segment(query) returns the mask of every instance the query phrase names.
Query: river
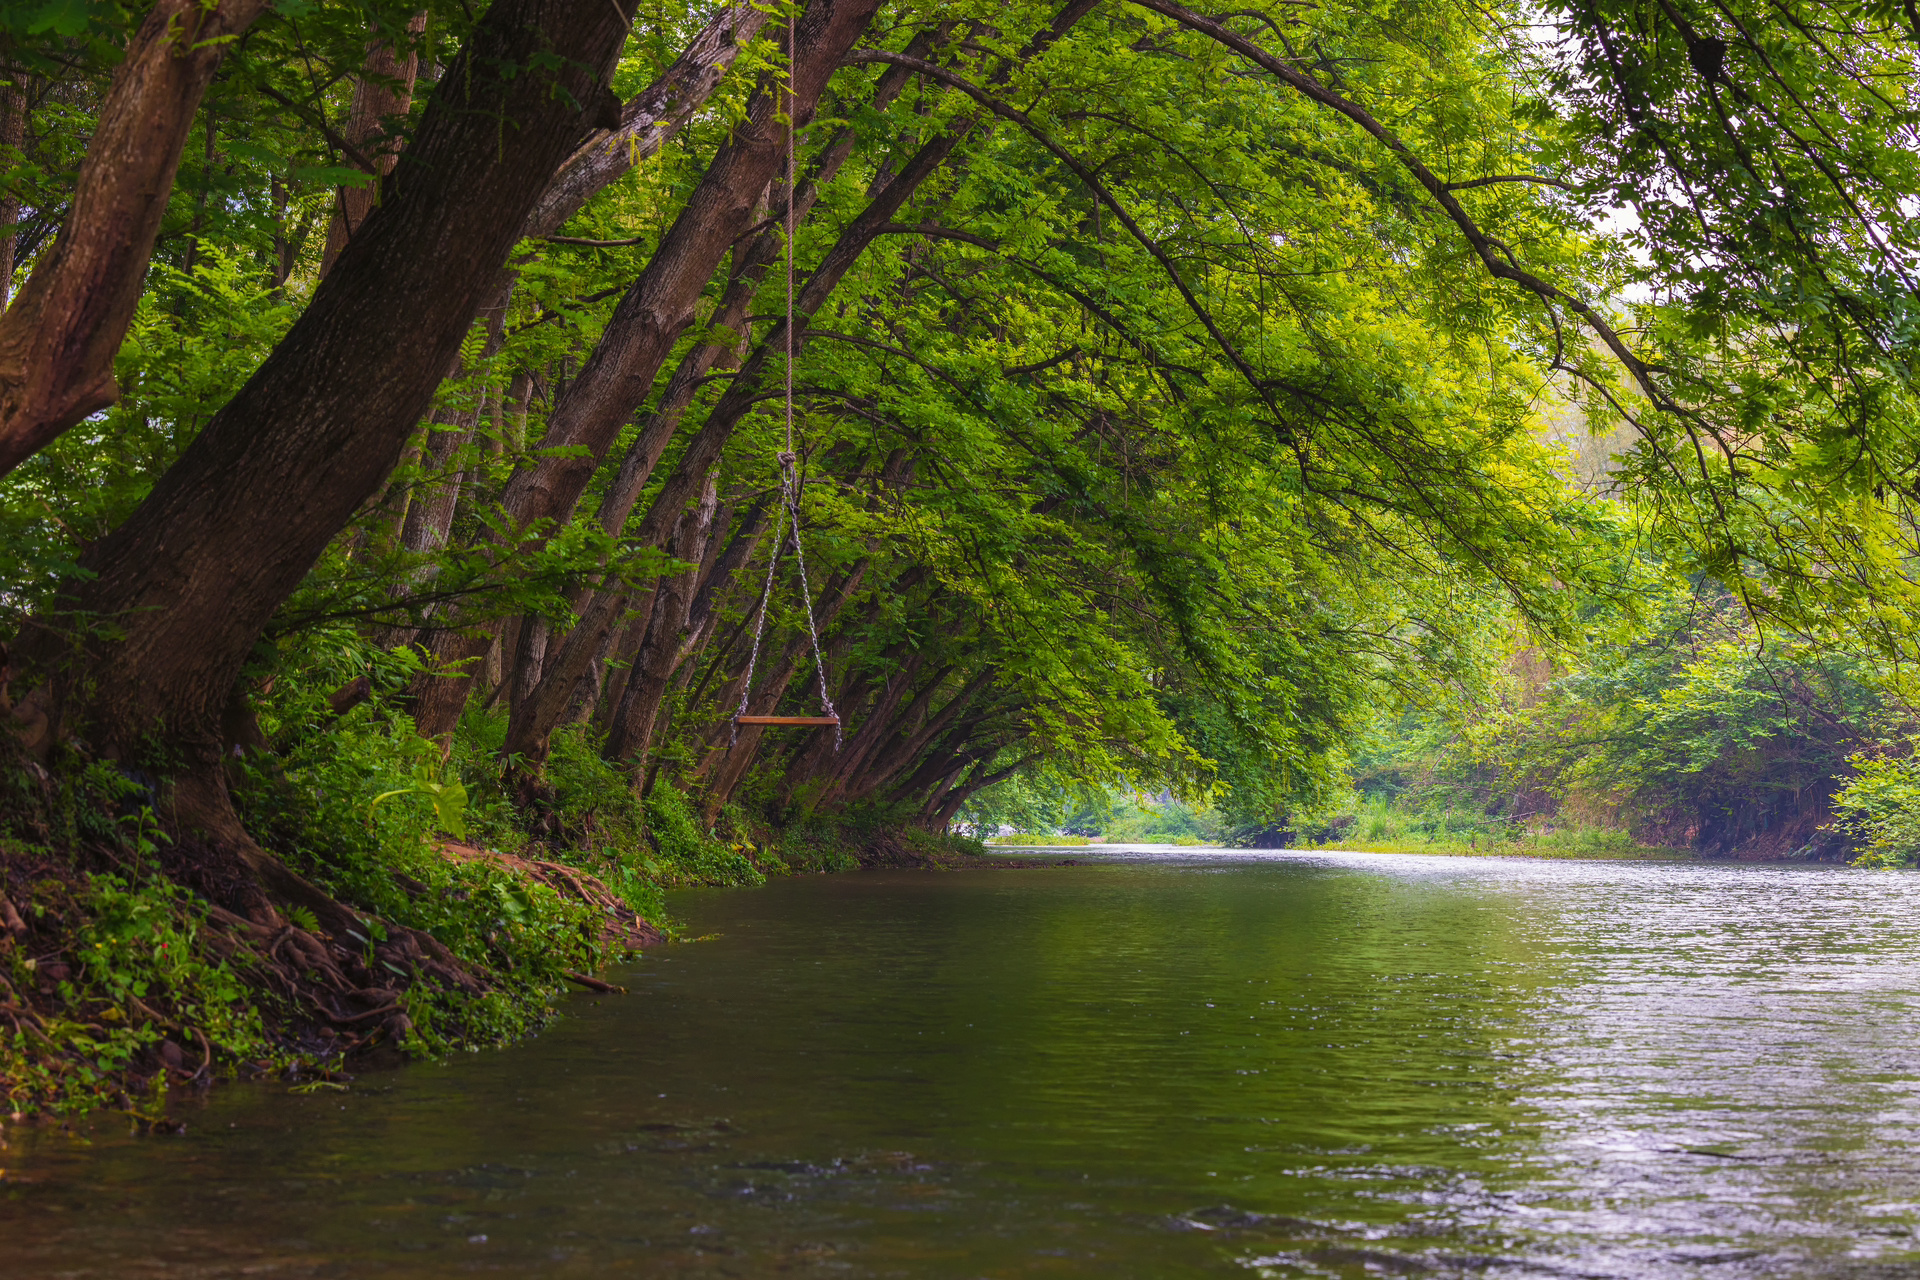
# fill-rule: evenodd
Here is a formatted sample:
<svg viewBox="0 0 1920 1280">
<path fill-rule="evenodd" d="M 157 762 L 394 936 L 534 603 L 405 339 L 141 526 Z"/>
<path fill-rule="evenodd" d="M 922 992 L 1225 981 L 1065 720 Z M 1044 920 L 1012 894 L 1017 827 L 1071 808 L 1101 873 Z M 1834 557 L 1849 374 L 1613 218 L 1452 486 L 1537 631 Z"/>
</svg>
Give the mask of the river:
<svg viewBox="0 0 1920 1280">
<path fill-rule="evenodd" d="M 672 905 L 695 936 L 616 973 L 631 995 L 573 998 L 550 1031 L 515 1047 L 361 1076 L 347 1092 L 289 1093 L 284 1083 L 230 1085 L 178 1108 L 184 1135 L 136 1139 L 104 1121 L 87 1138 L 11 1126 L 0 1161 L 0 1274 L 9 1277 L 895 1276 L 908 1277 L 1912 1277 L 1920 1274 L 1920 876 L 1824 867 L 1181 852 L 1102 852 L 1093 866 L 800 877 L 755 890 L 678 892 Z"/>
</svg>

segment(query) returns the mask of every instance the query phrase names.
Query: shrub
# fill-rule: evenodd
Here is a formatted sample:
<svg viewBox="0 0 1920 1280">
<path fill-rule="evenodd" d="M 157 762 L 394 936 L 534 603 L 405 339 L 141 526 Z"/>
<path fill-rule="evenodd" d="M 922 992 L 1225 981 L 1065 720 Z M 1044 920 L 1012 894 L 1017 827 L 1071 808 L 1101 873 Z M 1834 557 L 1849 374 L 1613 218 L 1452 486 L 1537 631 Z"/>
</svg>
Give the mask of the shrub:
<svg viewBox="0 0 1920 1280">
<path fill-rule="evenodd" d="M 1904 745 L 1905 754 L 1858 753 L 1849 760 L 1855 773 L 1832 798 L 1833 829 L 1851 838 L 1861 850 L 1854 865 L 1885 868 L 1911 866 L 1920 860 L 1920 760 L 1911 754 L 1913 743 Z"/>
<path fill-rule="evenodd" d="M 667 884 L 754 885 L 764 884 L 765 876 L 752 860 L 753 845 L 743 840 L 728 845 L 701 828 L 694 807 L 683 792 L 665 781 L 657 783 L 645 802 L 648 835 L 658 855 L 658 871 Z"/>
</svg>

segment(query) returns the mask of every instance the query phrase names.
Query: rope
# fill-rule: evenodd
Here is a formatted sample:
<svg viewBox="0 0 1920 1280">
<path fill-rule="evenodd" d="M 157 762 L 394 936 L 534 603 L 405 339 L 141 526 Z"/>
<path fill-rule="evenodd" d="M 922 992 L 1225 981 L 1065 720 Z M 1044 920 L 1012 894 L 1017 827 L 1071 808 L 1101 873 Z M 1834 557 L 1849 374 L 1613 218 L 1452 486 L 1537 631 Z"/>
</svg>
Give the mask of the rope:
<svg viewBox="0 0 1920 1280">
<path fill-rule="evenodd" d="M 786 449 L 777 456 L 781 470 L 781 511 L 775 517 L 775 536 L 765 584 L 759 601 L 750 657 L 730 744 L 738 744 L 738 717 L 746 715 L 766 618 L 785 532 L 791 538 L 800 582 L 806 624 L 815 662 L 820 699 L 824 715 L 838 720 L 827 686 L 824 657 L 813 613 L 810 587 L 801 539 L 800 491 L 794 438 L 794 343 L 796 159 L 795 98 L 792 81 L 795 53 L 795 19 L 790 17 L 787 29 L 788 61 L 786 123 L 787 128 L 785 236 L 785 313 L 784 420 Z M 842 727 L 835 723 L 835 753 L 843 746 Z"/>
<path fill-rule="evenodd" d="M 790 15 L 787 29 L 788 57 L 786 129 L 786 144 L 785 271 L 786 279 L 785 302 L 785 420 L 786 450 L 783 456 L 783 468 L 794 453 L 793 406 L 794 325 L 794 253 L 796 189 L 795 102 L 793 83 L 797 12 Z"/>
</svg>

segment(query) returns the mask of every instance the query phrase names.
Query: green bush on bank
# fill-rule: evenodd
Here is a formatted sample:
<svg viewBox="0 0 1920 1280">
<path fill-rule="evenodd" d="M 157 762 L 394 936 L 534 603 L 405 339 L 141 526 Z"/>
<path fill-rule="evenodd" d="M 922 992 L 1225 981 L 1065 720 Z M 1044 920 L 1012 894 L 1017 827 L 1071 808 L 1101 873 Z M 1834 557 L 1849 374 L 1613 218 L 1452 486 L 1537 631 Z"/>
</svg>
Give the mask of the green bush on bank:
<svg viewBox="0 0 1920 1280">
<path fill-rule="evenodd" d="M 485 861 L 453 862 L 439 852 L 437 836 L 464 833 L 464 784 L 440 762 L 438 749 L 415 734 L 410 720 L 375 699 L 351 710 L 330 731 L 293 742 L 274 759 L 260 758 L 235 796 L 251 832 L 268 848 L 335 898 L 377 919 L 431 933 L 456 956 L 495 975 L 498 989 L 475 1001 L 410 987 L 403 998 L 421 1052 L 440 1053 L 463 1044 L 499 1042 L 523 1034 L 550 1017 L 552 999 L 565 988 L 565 972 L 599 967 L 607 961 L 597 912 L 503 866 Z"/>
<path fill-rule="evenodd" d="M 645 801 L 649 833 L 659 854 L 660 873 L 668 884 L 759 885 L 765 882 L 765 875 L 754 863 L 751 856 L 753 846 L 743 836 L 730 843 L 718 838 L 718 823 L 713 830 L 702 830 L 696 808 L 685 794 L 667 782 L 658 782 Z M 723 815 L 730 825 L 737 820 L 733 815 Z"/>
<path fill-rule="evenodd" d="M 805 821 L 789 827 L 782 832 L 777 843 L 770 852 L 790 874 L 824 874 L 857 870 L 860 863 L 838 823 L 820 821 Z"/>
<path fill-rule="evenodd" d="M 20 1008 L 11 1028 L 0 1033 L 0 1094 L 8 1111 L 77 1114 L 106 1105 L 153 1115 L 164 1101 L 170 1080 L 156 1069 L 162 1044 L 170 1040 L 180 1060 L 204 1069 L 208 1080 L 231 1073 L 234 1063 L 280 1064 L 288 1060 L 270 1039 L 255 990 L 229 962 L 206 944 L 204 906 L 164 877 L 135 866 L 121 873 L 82 874 L 72 882 L 43 877 L 25 893 L 7 885 L 30 926 L 35 951 L 58 951 L 59 961 L 44 962 L 10 939 L 0 944 L 0 974 L 15 991 L 29 991 L 50 979 L 58 1012 L 40 1019 Z M 139 1077 L 146 1083 L 137 1096 L 128 1090 Z"/>
<path fill-rule="evenodd" d="M 1397 797 L 1358 794 L 1312 821 L 1302 821 L 1286 842 L 1296 847 L 1374 852 L 1466 852 L 1552 857 L 1631 857 L 1653 852 L 1674 852 L 1639 843 L 1628 831 L 1573 821 L 1529 823 L 1454 805 L 1447 796 L 1417 792 Z"/>
<path fill-rule="evenodd" d="M 1850 759 L 1855 773 L 1832 798 L 1833 829 L 1851 839 L 1859 850 L 1855 865 L 1880 868 L 1908 867 L 1920 862 L 1920 761 L 1912 753 L 1914 742 L 1908 741 L 1894 746 L 1884 745 L 1876 751 L 1858 753 Z"/>
<path fill-rule="evenodd" d="M 542 776 L 550 809 L 534 827 L 511 796 L 512 764 L 498 755 L 508 724 L 505 710 L 470 705 L 446 751 L 419 737 L 397 699 L 419 664 L 406 650 L 384 652 L 343 631 L 305 637 L 301 652 L 282 655 L 272 692 L 262 700 L 260 720 L 273 754 L 256 757 L 235 796 L 251 831 L 267 846 L 342 901 L 391 922 L 431 933 L 459 957 L 496 975 L 500 989 L 477 1001 L 408 997 L 421 1051 L 442 1052 L 461 1043 L 497 1042 L 526 1033 L 549 1017 L 568 971 L 590 971 L 610 961 L 597 911 L 497 862 L 446 858 L 438 845 L 448 835 L 503 854 L 568 863 L 596 876 L 643 919 L 665 926 L 663 889 L 685 884 L 758 884 L 764 880 L 745 847 L 702 828 L 688 798 L 664 781 L 642 802 L 624 771 L 602 759 L 587 725 L 556 732 Z M 369 674 L 373 695 L 341 716 L 331 713 L 325 693 L 353 678 L 357 670 Z"/>
<path fill-rule="evenodd" d="M 275 1066 L 288 1060 L 269 1035 L 257 988 L 206 932 L 207 906 L 162 873 L 157 860 L 166 838 L 157 830 L 146 785 L 106 764 L 74 765 L 36 776 L 5 742 L 0 748 L 0 893 L 14 909 L 23 934 L 0 928 L 0 1000 L 13 1010 L 0 1030 L 0 1098 L 6 1111 L 75 1114 L 106 1105 L 152 1116 L 164 1100 L 169 1080 L 159 1068 L 169 1054 L 206 1081 L 231 1072 L 239 1063 Z"/>
<path fill-rule="evenodd" d="M 863 864 L 863 854 L 877 865 L 948 865 L 955 859 L 983 856 L 987 848 L 980 839 L 964 835 L 930 832 L 914 824 L 910 812 L 888 805 L 865 805 L 827 813 L 816 811 L 794 814 L 769 841 L 765 857 L 777 860 L 781 868 L 792 874 L 816 874 L 857 870 Z"/>
</svg>

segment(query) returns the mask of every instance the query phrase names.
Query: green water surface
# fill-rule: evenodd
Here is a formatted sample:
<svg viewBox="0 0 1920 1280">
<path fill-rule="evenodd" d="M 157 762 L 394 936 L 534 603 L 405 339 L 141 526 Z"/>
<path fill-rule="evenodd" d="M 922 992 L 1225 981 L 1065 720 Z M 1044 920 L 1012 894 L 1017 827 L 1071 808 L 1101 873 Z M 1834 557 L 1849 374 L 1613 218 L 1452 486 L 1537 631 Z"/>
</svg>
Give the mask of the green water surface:
<svg viewBox="0 0 1920 1280">
<path fill-rule="evenodd" d="M 975 1277 L 1267 1276 L 1920 1277 L 1920 876 L 1822 868 L 1178 852 L 1071 867 L 827 876 L 676 895 L 673 906 L 696 936 L 617 973 L 632 995 L 572 999 L 551 1031 L 518 1047 L 360 1077 L 347 1093 L 290 1094 L 282 1083 L 231 1086 L 181 1108 L 184 1136 L 132 1139 L 107 1122 L 82 1137 L 10 1127 L 0 1161 L 0 1277 L 876 1276 Z"/>
</svg>

